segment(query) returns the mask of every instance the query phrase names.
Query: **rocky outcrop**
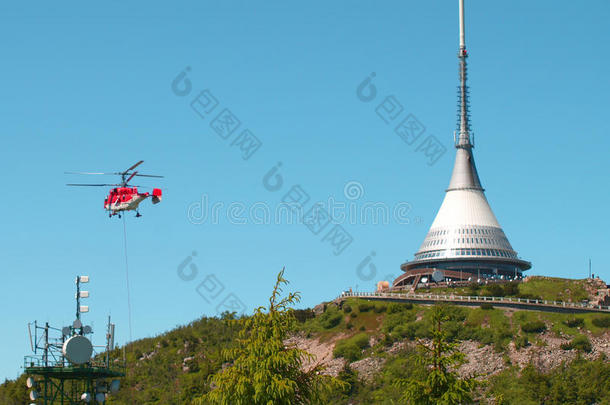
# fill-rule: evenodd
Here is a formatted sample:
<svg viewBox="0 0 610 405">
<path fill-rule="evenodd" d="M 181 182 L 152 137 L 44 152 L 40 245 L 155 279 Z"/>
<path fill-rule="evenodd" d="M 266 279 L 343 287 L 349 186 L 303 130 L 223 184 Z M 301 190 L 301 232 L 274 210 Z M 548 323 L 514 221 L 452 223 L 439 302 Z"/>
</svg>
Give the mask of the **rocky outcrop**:
<svg viewBox="0 0 610 405">
<path fill-rule="evenodd" d="M 368 357 L 361 360 L 356 361 L 351 363 L 350 366 L 351 369 L 357 371 L 360 379 L 367 382 L 371 382 L 374 378 L 381 370 L 386 361 L 386 358 L 374 357 Z"/>
<path fill-rule="evenodd" d="M 571 336 L 556 336 L 550 332 L 539 334 L 537 343 L 519 349 L 511 342 L 506 350 L 502 352 L 496 351 L 492 345 L 482 345 L 478 342 L 469 340 L 460 343 L 458 349 L 465 354 L 466 362 L 458 368 L 458 373 L 463 377 L 474 376 L 478 379 L 483 380 L 502 371 L 511 366 L 522 368 L 531 363 L 541 371 L 547 372 L 564 362 L 568 362 L 577 357 L 577 350 L 563 350 L 560 345 L 570 342 Z M 319 362 L 326 367 L 323 373 L 328 375 L 337 376 L 347 363 L 346 359 L 333 357 L 333 350 L 336 342 L 348 336 L 343 333 L 323 342 L 316 338 L 307 338 L 302 333 L 287 340 L 286 343 L 294 345 L 312 354 L 314 358 L 303 365 L 306 370 Z M 382 356 L 371 356 L 348 364 L 351 368 L 357 371 L 360 379 L 370 383 L 381 370 L 388 358 Z M 592 345 L 592 352 L 580 354 L 591 360 L 603 355 L 610 359 L 610 331 L 600 336 L 587 335 Z M 417 347 L 417 342 L 405 340 L 395 342 L 383 351 L 391 356 L 395 355 L 409 347 Z M 425 344 L 429 344 L 430 340 L 421 340 Z M 372 339 L 374 345 L 379 339 Z"/>
<path fill-rule="evenodd" d="M 610 305 L 610 289 L 606 283 L 602 280 L 598 278 L 589 278 L 585 280 L 585 288 L 589 294 L 589 300 L 592 304 L 606 306 Z"/>
<path fill-rule="evenodd" d="M 311 359 L 306 359 L 303 365 L 303 369 L 308 370 L 318 364 L 324 365 L 324 370 L 322 373 L 336 377 L 343 368 L 346 362 L 343 358 L 334 358 L 333 351 L 336 341 L 346 337 L 342 334 L 335 336 L 327 341 L 322 341 L 318 338 L 307 338 L 304 334 L 300 333 L 291 337 L 285 341 L 286 346 L 294 346 L 306 351 L 313 356 Z"/>
</svg>

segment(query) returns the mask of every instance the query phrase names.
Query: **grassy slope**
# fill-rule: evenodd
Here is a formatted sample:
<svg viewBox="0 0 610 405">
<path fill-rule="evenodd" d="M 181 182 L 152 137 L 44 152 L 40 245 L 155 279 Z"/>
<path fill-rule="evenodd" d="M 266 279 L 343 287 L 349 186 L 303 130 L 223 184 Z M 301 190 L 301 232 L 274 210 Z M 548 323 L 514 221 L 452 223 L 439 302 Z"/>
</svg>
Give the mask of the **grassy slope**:
<svg viewBox="0 0 610 405">
<path fill-rule="evenodd" d="M 389 303 L 372 303 L 360 300 L 347 300 L 341 309 L 330 303 L 322 315 L 308 319 L 311 312 L 299 311 L 300 329 L 309 336 L 327 340 L 342 335 L 343 354 L 354 359 L 372 356 L 386 357 L 387 362 L 374 382 L 366 384 L 358 381 L 354 371 L 344 370 L 340 377 L 350 383 L 349 392 L 337 393 L 333 401 L 336 405 L 351 403 L 388 403 L 399 394 L 391 384 L 398 376 L 408 377 L 423 372 L 415 362 L 412 348 L 390 356 L 386 349 L 396 342 L 428 337 L 428 306 Z M 213 318 L 205 318 L 155 337 L 136 341 L 126 346 L 128 374 L 123 381 L 120 393 L 109 400 L 107 404 L 157 404 L 162 405 L 187 404 L 191 398 L 209 390 L 208 376 L 218 370 L 222 364 L 221 350 L 231 344 L 237 332 L 229 321 Z M 535 345 L 540 341 L 536 332 L 523 332 L 522 325 L 541 319 L 550 333 L 571 336 L 583 334 L 599 335 L 609 330 L 593 325 L 592 320 L 604 315 L 594 314 L 571 315 L 528 311 L 505 311 L 497 309 L 449 307 L 451 319 L 445 326 L 451 339 L 472 339 L 484 345 L 492 345 L 498 351 L 504 351 L 512 340 L 524 345 L 526 340 Z M 22 376 L 18 381 L 8 381 L 0 386 L 0 405 L 12 405 L 28 403 L 24 380 Z M 538 293 L 551 295 L 563 293 L 565 288 L 557 286 L 560 282 L 544 281 L 545 288 L 538 287 Z M 504 392 L 492 381 L 486 389 L 489 395 L 516 398 L 515 392 Z M 521 381 L 518 370 L 504 372 L 494 379 L 503 385 L 507 380 Z M 610 382 L 610 371 L 588 363 L 577 368 L 598 375 L 607 372 Z M 370 348 L 362 335 L 375 336 L 378 343 Z M 583 320 L 582 326 L 569 327 L 566 323 L 576 317 Z M 570 289 L 577 295 L 579 290 L 570 285 Z M 525 389 L 521 385 L 514 390 Z M 548 384 L 552 385 L 550 373 Z M 592 371 L 586 367 L 597 367 Z M 537 376 L 542 380 L 548 376 Z"/>
<path fill-rule="evenodd" d="M 519 286 L 520 293 L 524 294 L 537 295 L 546 300 L 579 302 L 588 298 L 588 294 L 585 288 L 585 284 L 584 280 L 571 280 L 558 278 L 538 277 L 529 277 L 527 282 L 521 283 Z"/>
<path fill-rule="evenodd" d="M 572 280 L 566 279 L 535 276 L 529 276 L 526 282 L 521 282 L 516 285 L 516 291 L 505 292 L 500 296 L 520 296 L 526 298 L 536 298 L 553 301 L 579 302 L 588 298 L 588 294 L 585 288 L 585 280 Z M 470 295 L 492 296 L 498 293 L 498 289 L 494 285 L 478 286 L 474 283 L 467 287 L 419 289 L 418 292 L 428 291 L 431 293 L 444 294 L 446 293 L 465 296 Z"/>
<path fill-rule="evenodd" d="M 338 335 L 343 337 L 336 342 L 334 355 L 353 361 L 368 357 L 385 357 L 387 361 L 380 373 L 372 383 L 366 384 L 357 381 L 352 370 L 346 369 L 340 375 L 351 387 L 348 391 L 333 398 L 333 404 L 391 404 L 398 400 L 400 394 L 391 383 L 397 379 L 427 373 L 415 362 L 415 352 L 411 346 L 391 356 L 386 350 L 396 342 L 429 337 L 429 320 L 430 306 L 377 302 L 373 303 L 356 299 L 345 300 L 342 309 L 329 304 L 321 316 L 306 321 L 301 327 L 308 337 L 320 337 L 322 341 Z M 605 358 L 594 361 L 579 358 L 572 364 L 562 366 L 545 374 L 532 369 L 521 370 L 511 367 L 490 379 L 480 392 L 481 403 L 525 404 L 536 403 L 552 398 L 548 404 L 579 403 L 585 397 L 593 402 L 610 403 L 610 364 Z M 512 341 L 519 345 L 545 346 L 544 341 L 537 332 L 527 332 L 522 329 L 534 321 L 542 321 L 545 328 L 544 334 L 571 336 L 600 335 L 609 329 L 593 325 L 592 320 L 610 315 L 590 314 L 573 315 L 530 311 L 507 311 L 500 309 L 469 308 L 453 306 L 448 308 L 450 319 L 444 326 L 451 340 L 471 339 L 483 345 L 492 345 L 497 352 L 505 352 Z M 573 381 L 578 383 L 577 388 L 565 388 L 561 378 L 563 374 L 570 375 Z M 561 396 L 566 389 L 571 389 L 572 400 L 568 401 Z M 371 347 L 365 343 L 372 335 L 378 343 Z M 575 319 L 582 319 L 582 326 L 568 326 Z M 532 392 L 533 381 L 541 385 Z M 328 319 L 340 319 L 329 324 Z"/>
<path fill-rule="evenodd" d="M 310 337 L 318 337 L 323 341 L 339 334 L 347 335 L 345 339 L 362 332 L 385 339 L 385 345 L 404 338 L 411 339 L 428 337 L 428 306 L 379 302 L 373 303 L 357 299 L 350 299 L 345 301 L 342 309 L 330 304 L 321 316 L 307 320 L 301 328 Z M 558 336 L 562 335 L 573 336 L 584 333 L 599 336 L 608 329 L 595 326 L 592 319 L 610 316 L 594 313 L 577 315 L 531 311 L 511 311 L 511 317 L 504 310 L 495 308 L 489 309 L 461 307 L 450 307 L 451 318 L 446 327 L 450 338 L 458 340 L 472 339 L 484 344 L 493 344 L 500 350 L 505 349 L 509 342 L 519 336 L 535 339 L 537 334 L 523 331 L 522 326 L 533 321 L 543 321 L 547 329 Z M 574 318 L 583 320 L 582 326 L 567 326 Z M 335 323 L 328 323 L 327 319 L 340 319 Z"/>
</svg>

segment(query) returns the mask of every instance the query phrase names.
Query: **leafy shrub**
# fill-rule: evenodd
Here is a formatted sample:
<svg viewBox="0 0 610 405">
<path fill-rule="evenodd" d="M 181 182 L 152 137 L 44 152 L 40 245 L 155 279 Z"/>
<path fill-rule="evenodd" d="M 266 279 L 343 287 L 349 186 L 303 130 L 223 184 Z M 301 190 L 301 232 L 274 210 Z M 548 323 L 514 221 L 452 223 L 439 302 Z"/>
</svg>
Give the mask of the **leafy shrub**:
<svg viewBox="0 0 610 405">
<path fill-rule="evenodd" d="M 361 302 L 359 303 L 358 304 L 358 308 L 359 312 L 367 312 L 373 309 L 375 305 L 369 302 Z"/>
<path fill-rule="evenodd" d="M 506 296 L 514 296 L 518 294 L 519 294 L 519 282 L 513 281 L 503 284 L 504 294 Z"/>
<path fill-rule="evenodd" d="M 460 340 L 465 339 L 474 340 L 484 345 L 493 345 L 498 352 L 503 351 L 505 347 L 513 337 L 512 331 L 507 327 L 498 326 L 494 327 L 469 326 L 461 329 L 458 333 L 458 339 Z"/>
<path fill-rule="evenodd" d="M 513 332 L 509 327 L 505 326 L 500 326 L 502 327 L 495 328 L 493 336 L 494 342 L 494 346 L 495 350 L 499 352 L 505 350 L 508 344 L 513 337 Z"/>
<path fill-rule="evenodd" d="M 406 338 L 410 340 L 413 340 L 416 336 L 416 325 L 413 323 L 410 323 L 402 325 L 404 324 L 399 325 L 393 330 L 392 335 L 394 337 Z"/>
<path fill-rule="evenodd" d="M 361 356 L 362 352 L 363 351 L 356 346 L 352 344 L 338 342 L 333 351 L 334 358 L 342 357 L 351 362 L 357 361 Z"/>
<path fill-rule="evenodd" d="M 349 364 L 345 364 L 343 370 L 339 372 L 337 378 L 341 381 L 346 384 L 341 390 L 342 394 L 348 397 L 356 395 L 361 384 L 360 380 L 358 378 L 358 372 L 350 368 Z"/>
<path fill-rule="evenodd" d="M 387 334 L 384 334 L 381 341 L 383 345 L 387 347 L 391 346 L 394 342 L 394 340 L 391 335 Z"/>
<path fill-rule="evenodd" d="M 474 296 L 478 295 L 479 289 L 480 291 L 480 286 L 478 283 L 474 282 L 472 283 L 470 283 L 467 288 L 468 292 L 468 294 Z"/>
<path fill-rule="evenodd" d="M 321 325 L 326 329 L 330 329 L 338 325 L 341 321 L 343 317 L 340 313 L 336 313 L 331 315 L 321 322 Z"/>
<path fill-rule="evenodd" d="M 488 345 L 494 343 L 494 331 L 490 328 L 483 328 L 479 326 L 477 327 L 470 327 L 462 329 L 458 337 L 460 340 L 465 339 L 463 340 L 470 339 L 475 340 L 479 342 L 484 345 Z"/>
<path fill-rule="evenodd" d="M 450 305 L 444 307 L 444 312 L 450 321 L 456 321 L 460 322 L 464 321 L 467 317 L 468 313 L 468 311 L 462 307 L 456 306 L 450 306 Z"/>
<path fill-rule="evenodd" d="M 577 335 L 571 342 L 561 344 L 561 348 L 564 350 L 570 350 L 572 349 L 580 351 L 589 352 L 592 350 L 592 346 L 587 336 L 583 335 Z"/>
<path fill-rule="evenodd" d="M 387 305 L 383 303 L 376 303 L 374 307 L 374 311 L 377 313 L 382 313 L 386 311 Z"/>
<path fill-rule="evenodd" d="M 604 317 L 597 317 L 592 320 L 593 325 L 600 328 L 610 328 L 610 316 L 606 316 Z"/>
<path fill-rule="evenodd" d="M 352 307 L 348 304 L 344 304 L 342 307 L 343 312 L 346 314 L 348 314 L 348 313 L 352 312 Z"/>
<path fill-rule="evenodd" d="M 445 320 L 444 329 L 447 336 L 447 340 L 451 342 L 457 339 L 458 336 L 460 332 L 464 327 L 463 323 L 459 321 L 450 320 L 446 321 Z"/>
<path fill-rule="evenodd" d="M 516 337 L 514 341 L 515 345 L 515 348 L 518 350 L 522 348 L 526 347 L 530 344 L 529 343 L 527 336 L 523 335 L 520 335 Z"/>
<path fill-rule="evenodd" d="M 311 319 L 315 317 L 315 314 L 312 309 L 296 309 L 292 311 L 295 317 L 298 322 L 303 323 L 308 319 Z"/>
<path fill-rule="evenodd" d="M 393 302 L 389 304 L 388 305 L 386 312 L 389 314 L 393 314 L 401 312 L 403 309 L 402 305 L 398 303 Z"/>
<path fill-rule="evenodd" d="M 343 340 L 337 342 L 333 351 L 334 357 L 342 357 L 351 362 L 355 361 L 361 358 L 362 350 L 369 346 L 369 340 L 368 336 L 364 333 L 359 333 L 347 339 Z"/>
<path fill-rule="evenodd" d="M 571 328 L 582 327 L 584 326 L 584 320 L 581 318 L 567 318 L 563 323 L 567 326 Z"/>
<path fill-rule="evenodd" d="M 498 284 L 490 284 L 485 287 L 484 291 L 484 295 L 489 296 L 498 297 L 502 297 L 506 294 L 502 286 Z"/>
<path fill-rule="evenodd" d="M 484 303 L 480 305 L 481 309 L 486 310 L 490 310 L 494 309 L 493 305 L 489 303 Z"/>
<path fill-rule="evenodd" d="M 387 333 L 391 333 L 398 325 L 404 325 L 416 319 L 413 313 L 407 312 L 397 312 L 395 313 L 389 314 L 384 318 L 382 328 L 382 332 Z"/>
<path fill-rule="evenodd" d="M 350 338 L 350 341 L 354 343 L 355 345 L 361 349 L 365 349 L 369 344 L 369 338 L 367 334 L 363 333 L 360 333 Z"/>
<path fill-rule="evenodd" d="M 527 322 L 521 325 L 521 328 L 523 332 L 528 333 L 541 333 L 545 331 L 546 327 L 545 323 L 541 320 L 535 320 L 533 321 Z"/>
<path fill-rule="evenodd" d="M 580 357 L 571 362 L 566 362 L 544 374 L 531 364 L 527 366 L 520 372 L 515 368 L 508 368 L 490 378 L 489 383 L 489 395 L 496 399 L 496 404 L 508 404 L 531 405 L 535 404 L 558 405 L 582 403 L 593 404 L 599 404 L 608 403 L 608 376 L 610 372 L 610 363 L 607 359 L 601 358 L 593 361 Z"/>
<path fill-rule="evenodd" d="M 329 306 L 327 310 L 320 316 L 320 325 L 325 329 L 330 329 L 336 326 L 341 322 L 343 318 L 343 314 L 334 306 Z"/>
<path fill-rule="evenodd" d="M 429 338 L 432 336 L 431 333 L 431 324 L 428 322 L 423 322 L 419 321 L 421 322 L 413 322 L 408 325 L 408 327 L 412 328 L 413 332 L 415 338 Z"/>
<path fill-rule="evenodd" d="M 589 352 L 592 350 L 592 346 L 587 336 L 583 335 L 578 335 L 573 339 L 571 343 L 573 348 L 580 351 Z"/>
<path fill-rule="evenodd" d="M 413 304 L 411 303 L 397 303 L 393 302 L 393 303 L 388 304 L 386 311 L 388 314 L 392 314 L 397 313 L 404 311 L 409 310 L 413 308 Z"/>
</svg>

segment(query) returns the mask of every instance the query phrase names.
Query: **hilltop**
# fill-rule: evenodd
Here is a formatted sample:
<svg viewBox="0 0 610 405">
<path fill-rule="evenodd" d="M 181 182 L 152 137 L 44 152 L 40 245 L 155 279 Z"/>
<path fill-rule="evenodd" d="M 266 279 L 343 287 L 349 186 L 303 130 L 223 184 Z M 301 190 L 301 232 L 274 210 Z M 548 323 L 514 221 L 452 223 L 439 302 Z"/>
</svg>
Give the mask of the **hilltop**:
<svg viewBox="0 0 610 405">
<path fill-rule="evenodd" d="M 592 403 L 610 403 L 610 314 L 570 314 L 497 308 L 490 305 L 479 307 L 448 306 L 449 320 L 444 327 L 450 340 L 458 342 L 468 361 L 457 369 L 462 376 L 473 375 L 484 384 L 478 389 L 477 398 L 480 403 L 526 404 Z M 348 388 L 333 394 L 332 402 L 338 404 L 389 404 L 398 399 L 398 392 L 393 383 L 394 379 L 422 372 L 421 366 L 414 361 L 418 343 L 426 343 L 430 337 L 430 306 L 350 299 L 340 302 L 325 302 L 312 309 L 294 310 L 299 330 L 286 342 L 307 350 L 326 366 L 326 372 L 348 383 Z M 232 345 L 239 329 L 230 313 L 220 318 L 203 318 L 155 337 L 139 340 L 117 349 L 117 354 L 125 349 L 128 371 L 119 394 L 110 398 L 107 404 L 188 404 L 192 398 L 210 390 L 209 376 L 226 366 L 219 351 Z M 573 300 L 590 299 L 587 281 L 537 278 L 518 285 L 516 294 L 526 294 L 530 288 L 549 299 L 557 298 L 558 293 L 567 299 L 566 289 Z M 0 386 L 0 405 L 24 404 L 27 400 L 27 391 L 23 375 L 17 381 L 8 381 Z M 496 286 L 479 287 L 479 294 Z M 500 288 L 513 289 L 508 283 Z"/>
<path fill-rule="evenodd" d="M 578 280 L 538 276 L 529 276 L 519 282 L 470 283 L 464 286 L 447 286 L 443 282 L 441 287 L 435 287 L 431 284 L 417 290 L 418 294 L 427 291 L 437 294 L 447 293 L 455 295 L 466 296 L 513 297 L 571 303 L 581 303 L 585 302 L 594 305 L 601 305 L 606 306 L 610 305 L 610 289 L 604 281 L 598 278 L 590 278 Z"/>
</svg>

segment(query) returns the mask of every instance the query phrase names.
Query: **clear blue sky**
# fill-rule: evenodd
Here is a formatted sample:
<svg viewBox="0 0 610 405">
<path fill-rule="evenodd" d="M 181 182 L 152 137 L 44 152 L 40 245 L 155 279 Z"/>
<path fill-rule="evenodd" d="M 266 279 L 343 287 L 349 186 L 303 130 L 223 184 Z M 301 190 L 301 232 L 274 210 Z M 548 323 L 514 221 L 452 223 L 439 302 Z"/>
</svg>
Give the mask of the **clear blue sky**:
<svg viewBox="0 0 610 405">
<path fill-rule="evenodd" d="M 129 340 L 121 219 L 109 219 L 101 208 L 106 189 L 68 188 L 65 182 L 108 182 L 116 179 L 66 176 L 68 170 L 115 171 L 143 159 L 142 172 L 166 175 L 166 179 L 138 179 L 141 185 L 160 185 L 165 193 L 161 205 L 142 204 L 143 218 L 127 217 L 134 338 L 152 336 L 205 315 L 215 315 L 217 302 L 232 291 L 249 309 L 265 304 L 276 274 L 284 266 L 292 288 L 302 292 L 305 307 L 333 298 L 346 288 L 372 289 L 374 281 L 399 273 L 399 266 L 417 250 L 443 198 L 453 164 L 452 148 L 430 167 L 415 145 L 407 145 L 376 114 L 375 107 L 391 94 L 412 114 L 449 149 L 455 124 L 457 72 L 457 1 L 327 2 L 231 1 L 164 3 L 159 2 L 39 3 L 34 7 L 14 2 L 0 5 L 0 38 L 2 82 L 0 170 L 3 190 L 2 209 L 0 306 L 2 324 L 0 377 L 15 378 L 29 349 L 25 324 L 36 319 L 60 326 L 73 320 L 74 275 L 91 275 L 91 313 L 84 318 L 95 326 L 97 344 L 102 344 L 105 317 L 109 312 L 117 323 L 118 343 Z M 584 278 L 590 256 L 594 272 L 609 280 L 608 158 L 610 126 L 608 122 L 610 2 L 532 1 L 495 2 L 468 0 L 467 15 L 472 118 L 478 168 L 492 208 L 520 256 L 533 262 L 532 274 Z M 206 197 L 212 202 L 277 205 L 291 186 L 299 184 L 312 200 L 347 201 L 343 187 L 352 180 L 361 184 L 365 194 L 355 202 L 410 203 L 410 224 L 343 224 L 354 240 L 338 257 L 324 238 L 328 228 L 315 235 L 303 224 L 234 225 L 224 217 L 216 223 L 193 224 L 187 217 L 188 207 Z M 242 122 L 232 139 L 224 141 L 210 126 L 211 119 L 226 107 Z M 262 147 L 246 161 L 232 141 L 246 127 L 262 142 Z M 190 107 L 191 100 L 208 88 L 220 105 L 202 120 Z M 369 73 L 376 72 L 377 99 L 367 104 L 356 97 L 356 88 Z M 225 289 L 208 304 L 195 290 L 212 273 Z M 192 93 L 181 98 L 172 92 L 172 80 L 189 65 Z M 194 251 L 198 274 L 192 282 L 179 279 L 176 268 Z M 263 186 L 263 176 L 279 161 L 283 189 L 274 193 Z M 359 280 L 356 267 L 371 254 L 377 273 L 372 281 Z"/>
</svg>

